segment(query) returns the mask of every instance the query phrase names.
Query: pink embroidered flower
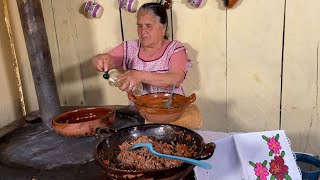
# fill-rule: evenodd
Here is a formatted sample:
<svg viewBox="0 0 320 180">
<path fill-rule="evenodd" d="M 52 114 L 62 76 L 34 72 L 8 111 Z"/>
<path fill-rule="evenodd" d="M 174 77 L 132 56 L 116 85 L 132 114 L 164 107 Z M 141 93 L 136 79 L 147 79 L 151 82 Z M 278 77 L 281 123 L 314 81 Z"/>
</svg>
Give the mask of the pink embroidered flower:
<svg viewBox="0 0 320 180">
<path fill-rule="evenodd" d="M 256 176 L 260 178 L 260 180 L 266 180 L 268 175 L 269 175 L 268 169 L 264 166 L 263 167 L 262 163 L 256 163 L 256 167 L 254 168 L 255 174 Z"/>
<path fill-rule="evenodd" d="M 270 139 L 269 137 L 269 142 L 266 144 L 268 144 L 268 148 L 272 151 L 273 151 L 274 154 L 279 154 L 282 147 L 281 146 L 279 142 L 273 137 L 271 137 Z"/>
</svg>

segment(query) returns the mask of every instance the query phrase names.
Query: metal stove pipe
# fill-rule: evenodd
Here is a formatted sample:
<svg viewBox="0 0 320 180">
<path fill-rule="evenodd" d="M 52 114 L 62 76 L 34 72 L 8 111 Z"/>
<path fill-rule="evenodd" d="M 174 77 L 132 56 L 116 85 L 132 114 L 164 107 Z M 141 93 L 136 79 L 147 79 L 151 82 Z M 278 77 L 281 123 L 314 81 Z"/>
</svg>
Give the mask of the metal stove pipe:
<svg viewBox="0 0 320 180">
<path fill-rule="evenodd" d="M 41 118 L 44 124 L 51 128 L 51 121 L 53 117 L 61 112 L 60 107 L 60 103 L 54 75 L 51 56 L 44 21 L 41 4 L 40 0 L 17 0 L 17 3 L 26 44 L 34 82 Z"/>
</svg>

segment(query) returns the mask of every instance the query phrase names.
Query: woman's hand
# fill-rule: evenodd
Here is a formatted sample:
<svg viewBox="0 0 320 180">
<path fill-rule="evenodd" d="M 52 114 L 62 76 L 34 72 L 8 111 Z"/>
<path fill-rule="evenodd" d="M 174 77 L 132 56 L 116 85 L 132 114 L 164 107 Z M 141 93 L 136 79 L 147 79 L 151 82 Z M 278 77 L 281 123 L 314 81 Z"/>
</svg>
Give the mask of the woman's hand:
<svg viewBox="0 0 320 180">
<path fill-rule="evenodd" d="M 92 61 L 92 64 L 96 67 L 97 71 L 104 72 L 105 72 L 111 69 L 116 68 L 116 66 L 114 62 L 112 57 L 108 54 L 99 54 L 95 56 L 94 56 L 91 61 Z"/>
<path fill-rule="evenodd" d="M 130 70 L 118 77 L 118 81 L 122 81 L 122 86 L 118 88 L 123 91 L 127 91 L 128 92 L 136 90 L 136 89 L 139 84 L 139 83 L 143 83 L 153 85 L 161 88 L 170 90 L 175 82 L 176 82 L 176 87 L 179 87 L 182 82 L 183 82 L 184 78 L 184 72 L 182 71 L 172 71 L 165 73 L 156 73 L 145 71 L 134 70 Z"/>
<path fill-rule="evenodd" d="M 123 82 L 121 87 L 118 88 L 122 90 L 123 91 L 129 92 L 131 91 L 135 91 L 137 87 L 140 83 L 142 83 L 144 76 L 143 71 L 134 70 L 130 70 L 126 72 L 125 73 L 118 77 L 118 81 L 119 81 Z"/>
<path fill-rule="evenodd" d="M 171 70 L 171 71 L 164 73 L 159 73 L 144 71 L 138 71 L 142 73 L 140 74 L 142 75 L 138 74 L 138 78 L 140 79 L 142 83 L 148 84 L 159 87 L 159 88 L 164 89 L 171 90 L 173 86 L 174 82 L 176 82 L 176 87 L 179 87 L 183 81 L 185 76 L 185 74 L 183 71 L 179 70 Z"/>
</svg>

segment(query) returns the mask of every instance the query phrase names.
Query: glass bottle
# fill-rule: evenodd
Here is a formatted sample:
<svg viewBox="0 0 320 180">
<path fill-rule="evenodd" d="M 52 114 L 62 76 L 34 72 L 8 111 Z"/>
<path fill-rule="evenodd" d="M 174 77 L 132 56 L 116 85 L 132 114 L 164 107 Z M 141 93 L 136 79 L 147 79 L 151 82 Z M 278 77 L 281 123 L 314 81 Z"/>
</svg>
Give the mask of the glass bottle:
<svg viewBox="0 0 320 180">
<path fill-rule="evenodd" d="M 104 73 L 103 78 L 108 80 L 110 86 L 116 87 L 120 87 L 122 86 L 122 82 L 118 81 L 117 80 L 119 76 L 125 72 L 124 70 L 118 69 L 112 69 Z M 142 83 L 140 83 L 133 92 L 133 93 L 135 96 L 139 96 L 141 95 L 143 91 L 143 87 Z"/>
</svg>

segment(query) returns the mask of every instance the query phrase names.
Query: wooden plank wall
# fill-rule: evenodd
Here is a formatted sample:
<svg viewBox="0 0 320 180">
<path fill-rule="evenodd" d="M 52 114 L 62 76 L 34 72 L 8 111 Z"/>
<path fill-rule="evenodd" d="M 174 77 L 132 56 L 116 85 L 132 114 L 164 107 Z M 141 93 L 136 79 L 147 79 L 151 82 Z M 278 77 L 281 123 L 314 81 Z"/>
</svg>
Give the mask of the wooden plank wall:
<svg viewBox="0 0 320 180">
<path fill-rule="evenodd" d="M 282 128 L 285 129 L 291 138 L 293 148 L 300 151 L 313 152 L 320 154 L 320 139 L 319 100 L 319 53 L 320 31 L 320 24 L 318 18 L 320 14 L 318 9 L 319 5 L 319 1 L 315 0 L 311 0 L 307 3 L 297 0 L 287 1 L 286 10 L 286 19 L 285 38 L 283 70 L 282 116 L 281 120 Z"/>
<path fill-rule="evenodd" d="M 125 94 L 116 89 L 107 85 L 107 81 L 102 78 L 102 73 L 96 72 L 90 62 L 90 58 L 97 54 L 105 52 L 117 44 L 122 43 L 119 12 L 114 1 L 104 1 L 98 2 L 105 8 L 104 13 L 101 19 L 89 19 L 79 12 L 80 7 L 87 1 L 60 0 L 52 1 L 43 0 L 44 12 L 48 28 L 49 40 L 51 52 L 54 60 L 54 67 L 56 75 L 60 98 L 62 105 L 94 105 L 117 104 L 126 104 L 127 100 Z M 116 99 L 115 103 L 111 99 Z"/>
<path fill-rule="evenodd" d="M 0 18 L 0 37 L 1 41 L 0 46 L 0 81 L 2 86 L 0 89 L 0 128 L 4 127 L 18 120 L 22 117 L 22 111 L 19 96 L 18 86 L 16 82 L 16 75 L 14 69 L 14 59 L 11 53 L 10 40 L 8 34 L 6 25 L 5 18 Z M 0 17 L 4 17 L 4 8 L 1 2 L 0 9 Z M 0 137 L 2 134 L 0 130 Z"/>
<path fill-rule="evenodd" d="M 317 19 L 319 15 L 316 5 L 310 6 L 311 3 L 320 5 L 317 0 L 307 4 L 298 0 L 264 0 L 246 1 L 240 0 L 234 8 L 226 10 L 220 0 L 214 1 L 208 0 L 199 8 L 193 8 L 183 0 L 174 0 L 172 11 L 173 26 L 168 28 L 174 30 L 172 36 L 183 43 L 188 49 L 188 55 L 192 58 L 193 66 L 184 84 L 186 95 L 196 92 L 197 96 L 196 104 L 202 113 L 203 121 L 203 129 L 218 131 L 240 131 L 245 132 L 278 129 L 285 129 L 291 140 L 295 151 L 306 151 L 310 153 L 319 153 L 319 135 L 318 81 L 319 75 L 318 70 L 320 26 Z M 80 6 L 87 1 L 57 0 L 42 0 L 49 41 L 60 99 L 63 105 L 86 105 L 127 104 L 126 94 L 115 88 L 110 87 L 102 77 L 102 73 L 97 73 L 88 60 L 94 55 L 107 51 L 116 45 L 122 42 L 120 16 L 116 1 L 99 1 L 105 9 L 102 19 L 89 19 L 83 16 L 79 11 Z M 136 14 L 121 10 L 123 27 L 125 40 L 136 38 Z M 285 36 L 283 36 L 284 18 L 286 16 L 285 27 Z M 139 6 L 149 0 L 139 0 Z M 284 37 L 284 53 L 282 56 L 282 47 Z"/>
<path fill-rule="evenodd" d="M 188 54 L 192 60 L 193 66 L 184 85 L 187 96 L 194 92 L 197 94 L 196 104 L 199 108 L 202 114 L 203 122 L 203 127 L 217 131 L 227 131 L 227 126 L 226 81 L 226 11 L 218 1 L 208 1 L 199 8 L 194 8 L 189 4 L 184 1 L 174 1 L 173 7 L 174 35 L 175 38 L 183 43 L 188 49 Z"/>
<path fill-rule="evenodd" d="M 38 108 L 37 97 L 35 91 L 34 83 L 33 79 L 29 60 L 26 47 L 24 36 L 21 24 L 20 16 L 18 11 L 17 2 L 15 1 L 7 1 L 9 10 L 10 20 L 11 25 L 12 29 L 14 43 L 16 54 L 18 61 L 21 81 L 22 83 L 22 87 L 25 99 L 26 111 L 29 112 L 34 111 L 40 109 Z"/>
<path fill-rule="evenodd" d="M 284 11 L 284 1 L 274 0 L 257 0 L 255 1 L 242 1 L 233 9 L 227 11 L 227 84 L 228 128 L 229 131 L 259 131 L 277 129 L 279 128 L 280 104 L 281 70 L 282 48 L 283 21 Z"/>
</svg>

